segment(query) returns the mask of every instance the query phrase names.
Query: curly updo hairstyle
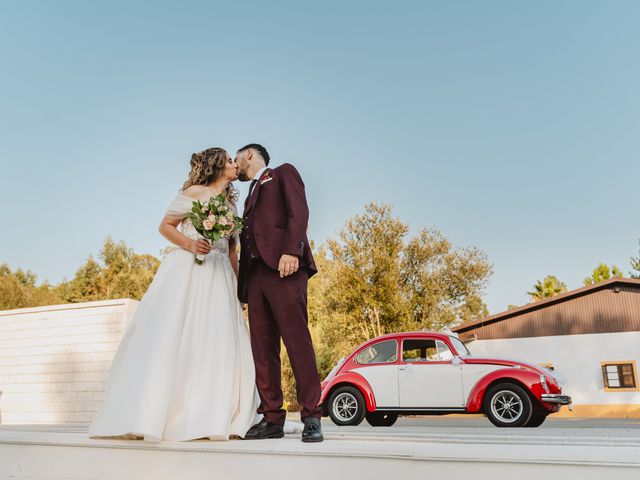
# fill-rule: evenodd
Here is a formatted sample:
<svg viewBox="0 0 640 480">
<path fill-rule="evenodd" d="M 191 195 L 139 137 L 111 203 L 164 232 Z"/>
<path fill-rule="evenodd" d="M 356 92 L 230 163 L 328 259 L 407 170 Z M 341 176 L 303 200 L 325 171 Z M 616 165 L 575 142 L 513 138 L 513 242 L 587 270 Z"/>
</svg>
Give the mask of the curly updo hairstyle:
<svg viewBox="0 0 640 480">
<path fill-rule="evenodd" d="M 190 161 L 190 165 L 191 169 L 189 173 L 188 178 L 184 183 L 181 192 L 193 185 L 209 185 L 221 175 L 226 165 L 228 156 L 227 152 L 223 149 L 218 147 L 213 147 L 193 154 Z M 227 198 L 231 203 L 236 203 L 239 195 L 239 191 L 230 182 L 225 192 Z"/>
</svg>

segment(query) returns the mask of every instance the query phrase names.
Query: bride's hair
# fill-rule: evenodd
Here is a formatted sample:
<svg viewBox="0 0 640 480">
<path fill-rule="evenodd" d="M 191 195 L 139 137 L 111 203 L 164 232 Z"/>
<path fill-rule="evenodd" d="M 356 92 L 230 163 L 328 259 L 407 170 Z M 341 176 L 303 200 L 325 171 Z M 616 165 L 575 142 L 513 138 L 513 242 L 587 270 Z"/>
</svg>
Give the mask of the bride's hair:
<svg viewBox="0 0 640 480">
<path fill-rule="evenodd" d="M 191 169 L 189 173 L 188 178 L 184 183 L 181 192 L 193 185 L 208 185 L 220 176 L 224 170 L 227 160 L 227 153 L 224 149 L 217 147 L 212 147 L 196 153 L 192 154 L 190 162 Z M 236 203 L 239 196 L 239 192 L 230 182 L 226 189 L 226 197 L 231 203 Z"/>
</svg>

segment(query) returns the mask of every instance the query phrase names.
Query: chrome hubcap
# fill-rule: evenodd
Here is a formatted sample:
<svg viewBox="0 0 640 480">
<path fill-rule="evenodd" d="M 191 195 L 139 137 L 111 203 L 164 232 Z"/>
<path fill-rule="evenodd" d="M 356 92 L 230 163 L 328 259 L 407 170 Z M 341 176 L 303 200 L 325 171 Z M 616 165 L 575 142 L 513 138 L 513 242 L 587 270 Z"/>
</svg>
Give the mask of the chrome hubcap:
<svg viewBox="0 0 640 480">
<path fill-rule="evenodd" d="M 521 399 L 514 393 L 508 390 L 504 390 L 496 393 L 491 400 L 491 410 L 494 416 L 504 423 L 513 423 L 521 417 L 523 413 L 523 405 Z"/>
<path fill-rule="evenodd" d="M 352 394 L 346 392 L 338 395 L 334 401 L 332 410 L 335 416 L 342 421 L 345 422 L 351 421 L 356 415 L 358 409 L 357 400 Z"/>
</svg>

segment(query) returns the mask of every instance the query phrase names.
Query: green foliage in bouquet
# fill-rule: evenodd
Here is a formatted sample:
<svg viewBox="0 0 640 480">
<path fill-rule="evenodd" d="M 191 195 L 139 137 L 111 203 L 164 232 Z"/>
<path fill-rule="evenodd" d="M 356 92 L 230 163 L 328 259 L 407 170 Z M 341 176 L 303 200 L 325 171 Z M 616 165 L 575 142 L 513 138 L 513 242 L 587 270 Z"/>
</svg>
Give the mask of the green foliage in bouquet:
<svg viewBox="0 0 640 480">
<path fill-rule="evenodd" d="M 230 205 L 227 202 L 224 193 L 203 202 L 196 200 L 192 203 L 192 211 L 187 213 L 187 217 L 192 223 L 197 232 L 212 243 L 231 236 L 241 231 L 243 226 L 243 221 L 241 217 L 236 216 Z M 196 255 L 195 262 L 199 264 L 203 264 L 203 259 Z"/>
</svg>

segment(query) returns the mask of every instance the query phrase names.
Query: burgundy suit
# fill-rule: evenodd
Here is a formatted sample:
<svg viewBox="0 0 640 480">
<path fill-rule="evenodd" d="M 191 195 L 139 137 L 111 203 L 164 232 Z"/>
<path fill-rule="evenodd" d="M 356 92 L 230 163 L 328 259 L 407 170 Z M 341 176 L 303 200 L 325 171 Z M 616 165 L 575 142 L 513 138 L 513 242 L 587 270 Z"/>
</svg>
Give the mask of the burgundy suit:
<svg viewBox="0 0 640 480">
<path fill-rule="evenodd" d="M 302 406 L 301 416 L 303 420 L 309 417 L 321 418 L 321 408 L 317 406 L 320 399 L 320 385 L 311 337 L 308 329 L 307 300 L 307 279 L 317 271 L 306 233 L 309 215 L 304 184 L 297 170 L 289 163 L 272 169 L 265 170 L 251 192 L 245 203 L 244 218 L 245 226 L 241 234 L 241 250 L 238 286 L 238 296 L 241 302 L 248 303 L 251 342 L 256 372 L 256 384 L 262 402 L 258 410 L 270 422 L 283 425 L 286 413 L 282 408 L 283 398 L 281 383 L 280 340 L 284 342 L 292 367 L 295 378 L 298 403 Z M 278 272 L 279 259 L 283 253 L 299 257 L 299 268 L 297 272 L 281 279 Z"/>
</svg>

